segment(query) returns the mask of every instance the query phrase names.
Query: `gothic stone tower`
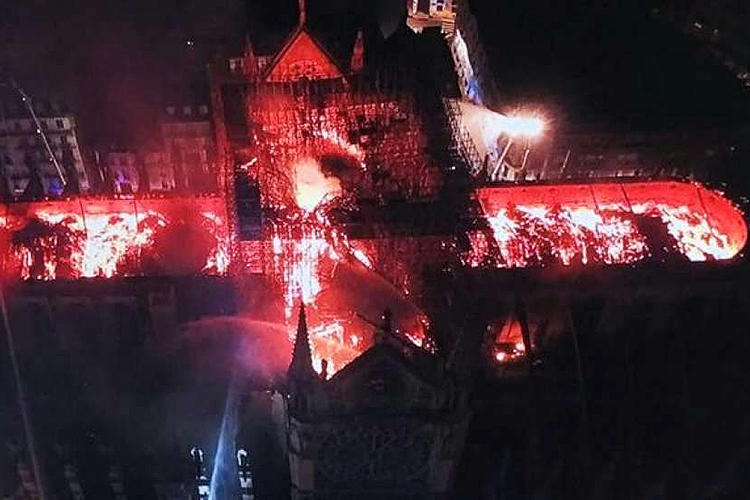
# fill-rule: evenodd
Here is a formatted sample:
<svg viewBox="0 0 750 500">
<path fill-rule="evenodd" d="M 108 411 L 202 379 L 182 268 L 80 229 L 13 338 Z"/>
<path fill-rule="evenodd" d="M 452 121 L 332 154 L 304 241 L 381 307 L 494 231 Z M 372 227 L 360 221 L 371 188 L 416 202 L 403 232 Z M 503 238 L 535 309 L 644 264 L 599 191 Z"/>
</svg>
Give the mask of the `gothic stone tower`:
<svg viewBox="0 0 750 500">
<path fill-rule="evenodd" d="M 285 412 L 292 499 L 443 499 L 450 489 L 462 449 L 469 417 L 466 392 L 442 366 L 438 357 L 405 344 L 386 332 L 384 338 L 327 380 L 316 374 L 312 368 L 304 310 L 301 310 L 293 357 L 288 373 Z"/>
</svg>

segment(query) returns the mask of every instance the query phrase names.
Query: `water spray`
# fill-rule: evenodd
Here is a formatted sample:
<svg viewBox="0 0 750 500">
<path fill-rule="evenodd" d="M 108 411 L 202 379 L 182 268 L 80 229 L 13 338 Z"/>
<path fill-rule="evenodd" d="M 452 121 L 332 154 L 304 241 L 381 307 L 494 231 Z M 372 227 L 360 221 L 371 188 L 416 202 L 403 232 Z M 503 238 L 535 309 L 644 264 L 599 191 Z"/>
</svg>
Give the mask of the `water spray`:
<svg viewBox="0 0 750 500">
<path fill-rule="evenodd" d="M 238 411 L 240 390 L 237 369 L 237 365 L 235 361 L 232 371 L 232 375 L 229 382 L 223 417 L 214 460 L 213 470 L 211 476 L 208 500 L 233 500 L 237 498 L 239 490 L 237 463 L 235 456 L 235 443 L 238 430 Z"/>
</svg>

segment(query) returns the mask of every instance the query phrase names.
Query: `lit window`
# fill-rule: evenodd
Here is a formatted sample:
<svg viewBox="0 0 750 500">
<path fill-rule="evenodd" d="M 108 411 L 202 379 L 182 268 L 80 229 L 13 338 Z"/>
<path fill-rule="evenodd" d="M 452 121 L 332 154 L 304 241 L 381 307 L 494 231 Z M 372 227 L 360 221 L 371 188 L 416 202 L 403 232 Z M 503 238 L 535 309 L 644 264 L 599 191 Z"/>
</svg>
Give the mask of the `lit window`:
<svg viewBox="0 0 750 500">
<path fill-rule="evenodd" d="M 187 116 L 193 115 L 192 114 L 192 110 L 191 106 L 184 106 L 183 109 L 183 114 Z"/>
<path fill-rule="evenodd" d="M 229 63 L 230 71 L 235 72 L 239 72 L 242 68 L 242 60 L 238 58 L 233 58 L 228 61 L 230 62 Z"/>
<path fill-rule="evenodd" d="M 175 107 L 173 106 L 168 106 L 166 109 L 168 115 L 173 116 L 175 112 Z"/>
</svg>

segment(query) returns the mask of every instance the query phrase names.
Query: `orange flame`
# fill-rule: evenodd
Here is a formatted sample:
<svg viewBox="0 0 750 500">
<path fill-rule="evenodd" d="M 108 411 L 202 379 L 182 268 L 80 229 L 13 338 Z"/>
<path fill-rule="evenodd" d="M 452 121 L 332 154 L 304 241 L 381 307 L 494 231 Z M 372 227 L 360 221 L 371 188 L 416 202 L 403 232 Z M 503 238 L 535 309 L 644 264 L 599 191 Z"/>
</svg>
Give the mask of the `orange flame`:
<svg viewBox="0 0 750 500">
<path fill-rule="evenodd" d="M 170 222 L 164 214 L 151 210 L 136 214 L 132 212 L 122 212 L 87 214 L 85 220 L 80 214 L 51 209 L 36 211 L 36 217 L 47 224 L 64 226 L 71 234 L 69 262 L 71 278 L 90 277 L 112 277 L 123 272 L 119 269 L 124 260 L 131 256 L 138 258 L 139 254 L 148 251 L 153 243 L 154 234 L 161 228 L 167 227 Z M 30 249 L 21 245 L 16 248 L 15 257 L 21 263 L 20 275 L 22 279 L 52 280 L 57 278 L 60 261 L 49 246 L 42 243 L 44 260 L 42 273 L 32 275 L 31 267 L 34 258 Z M 229 262 L 227 242 L 219 238 L 219 242 L 211 252 L 204 267 L 203 272 L 215 274 L 225 274 Z M 208 225 L 216 229 L 223 226 L 222 218 L 213 213 L 205 211 L 202 215 Z"/>
<path fill-rule="evenodd" d="M 327 264 L 333 266 L 347 256 L 349 249 L 347 240 L 333 228 L 321 210 L 317 211 L 286 221 L 283 226 L 277 226 L 277 232 L 272 238 L 275 263 L 283 289 L 285 318 L 289 328 L 290 340 L 294 335 L 294 306 L 301 301 L 314 308 L 317 297 L 323 289 L 328 274 L 324 268 Z M 313 357 L 314 368 L 320 372 L 323 359 L 328 360 L 328 374 L 334 373 L 357 356 L 363 349 L 358 336 L 347 337 L 343 323 L 339 318 L 319 318 L 319 324 L 312 324 L 312 320 L 307 318 L 311 325 L 309 332 Z M 279 235 L 284 232 L 288 235 L 294 233 L 296 237 L 285 239 Z"/>
<path fill-rule="evenodd" d="M 320 164 L 313 158 L 308 157 L 300 160 L 293 165 L 294 181 L 294 195 L 297 206 L 307 212 L 311 212 L 323 202 L 334 198 L 341 195 L 342 192 L 340 182 L 334 177 L 328 177 L 322 172 Z"/>
<path fill-rule="evenodd" d="M 549 207 L 541 205 L 520 205 L 501 209 L 487 218 L 502 257 L 499 267 L 525 267 L 555 261 L 569 266 L 576 261 L 583 263 L 600 262 L 607 264 L 628 263 L 644 259 L 657 249 L 649 248 L 646 235 L 639 228 L 632 214 L 650 217 L 660 221 L 677 244 L 675 250 L 691 261 L 704 261 L 708 259 L 729 259 L 741 251 L 728 238 L 710 225 L 704 214 L 694 212 L 685 206 L 672 206 L 665 204 L 646 203 L 632 206 L 632 213 L 617 205 L 603 206 L 598 210 L 586 207 Z M 483 255 L 489 251 L 481 235 L 473 234 L 472 247 L 465 259 L 466 263 L 473 266 L 481 265 Z"/>
</svg>

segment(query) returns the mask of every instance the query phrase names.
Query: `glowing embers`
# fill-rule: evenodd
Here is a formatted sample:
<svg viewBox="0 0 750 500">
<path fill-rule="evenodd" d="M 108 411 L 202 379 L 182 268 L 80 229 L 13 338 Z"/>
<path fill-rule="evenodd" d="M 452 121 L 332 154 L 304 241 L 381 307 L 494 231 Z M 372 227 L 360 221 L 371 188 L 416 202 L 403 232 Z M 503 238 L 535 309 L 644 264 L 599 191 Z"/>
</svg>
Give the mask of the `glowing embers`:
<svg viewBox="0 0 750 500">
<path fill-rule="evenodd" d="M 350 334 L 351 325 L 344 326 L 342 321 L 334 320 L 319 325 L 310 329 L 309 333 L 312 345 L 313 359 L 313 367 L 318 373 L 322 373 L 322 364 L 324 359 L 328 363 L 327 370 L 328 375 L 335 373 L 355 358 L 365 350 L 365 344 L 361 339 L 361 335 Z"/>
<path fill-rule="evenodd" d="M 719 260 L 730 259 L 742 250 L 743 246 L 736 246 L 731 243 L 728 235 L 715 229 L 705 213 L 695 213 L 686 206 L 672 206 L 664 204 L 645 203 L 643 204 L 633 205 L 633 212 L 660 219 L 664 224 L 668 232 L 676 241 L 678 251 L 692 261 Z"/>
<path fill-rule="evenodd" d="M 509 316 L 503 323 L 488 326 L 489 333 L 493 341 L 491 346 L 490 353 L 494 361 L 503 364 L 517 361 L 525 357 L 526 351 L 525 345 L 523 339 L 521 326 L 519 322 L 514 316 Z"/>
<path fill-rule="evenodd" d="M 105 211 L 90 213 L 71 211 L 64 202 L 59 204 L 45 204 L 24 217 L 16 217 L 5 226 L 11 251 L 6 253 L 5 274 L 27 279 L 43 280 L 145 275 L 224 274 L 228 264 L 227 244 L 222 218 L 212 212 L 188 212 L 171 217 L 157 210 Z"/>
<path fill-rule="evenodd" d="M 359 355 L 369 343 L 369 334 L 359 328 L 355 330 L 350 313 L 342 302 L 330 297 L 320 299 L 320 295 L 333 279 L 339 266 L 354 258 L 347 240 L 330 222 L 323 209 L 310 212 L 294 211 L 286 219 L 275 224 L 272 238 L 273 266 L 271 273 L 282 287 L 285 321 L 290 327 L 289 335 L 293 339 L 294 307 L 302 300 L 308 307 L 308 321 L 314 367 L 320 373 L 323 358 L 328 362 L 328 374 L 334 373 Z"/>
<path fill-rule="evenodd" d="M 294 336 L 294 312 L 300 301 L 307 305 L 309 331 L 315 369 L 321 373 L 323 359 L 328 363 L 327 374 L 334 373 L 350 362 L 370 345 L 376 325 L 371 321 L 386 308 L 400 307 L 399 318 L 406 318 L 409 325 L 394 332 L 421 345 L 426 343 L 424 333 L 426 321 L 416 322 L 410 320 L 420 315 L 403 305 L 405 299 L 372 270 L 372 260 L 362 249 L 352 247 L 345 234 L 332 224 L 328 214 L 330 209 L 343 203 L 341 186 L 338 176 L 324 174 L 321 162 L 312 157 L 304 155 L 289 164 L 289 176 L 279 175 L 275 181 L 289 184 L 288 189 L 281 189 L 274 205 L 280 208 L 268 222 L 272 258 L 266 273 L 279 284 L 283 297 L 284 319 L 289 328 L 290 339 Z M 326 141 L 334 141 L 335 137 L 326 135 Z M 350 154 L 359 158 L 359 152 L 352 150 Z M 373 315 L 373 303 L 377 312 Z"/>
<path fill-rule="evenodd" d="M 538 186 L 485 188 L 478 193 L 497 247 L 489 244 L 482 233 L 470 234 L 471 250 L 464 258 L 465 263 L 474 267 L 490 263 L 500 267 L 523 267 L 581 263 L 622 264 L 645 259 L 702 261 L 716 259 L 730 259 L 741 251 L 747 239 L 747 231 L 741 214 L 729 201 L 699 185 L 674 182 L 654 182 L 648 183 Z"/>
<path fill-rule="evenodd" d="M 325 268 L 331 273 L 336 262 L 341 259 L 333 244 L 333 230 L 327 220 L 319 211 L 308 215 L 301 215 L 275 225 L 272 238 L 273 256 L 273 265 L 272 274 L 278 277 L 284 287 L 284 304 L 285 320 L 290 321 L 293 317 L 293 310 L 299 299 L 309 306 L 322 290 L 321 275 L 325 275 Z"/>
<path fill-rule="evenodd" d="M 633 221 L 620 218 L 614 214 L 606 213 L 601 215 L 588 208 L 568 209 L 560 207 L 518 206 L 501 210 L 496 216 L 487 218 L 499 247 L 500 266 L 505 267 L 523 267 L 556 263 L 568 265 L 578 262 L 628 263 L 638 260 L 647 255 L 648 249 L 644 238 L 635 227 Z"/>
<path fill-rule="evenodd" d="M 329 144 L 334 145 L 353 158 L 357 161 L 360 169 L 365 170 L 366 166 L 364 162 L 366 156 L 363 150 L 358 146 L 353 144 L 342 138 L 340 134 L 333 130 L 327 128 L 323 128 L 313 132 L 314 136 L 322 138 L 329 142 Z"/>
<path fill-rule="evenodd" d="M 371 345 L 376 331 L 380 328 L 380 317 L 385 309 L 390 309 L 394 315 L 393 334 L 422 348 L 429 349 L 426 333 L 428 325 L 426 318 L 405 296 L 373 270 L 372 260 L 363 249 L 354 247 L 342 232 L 332 225 L 323 206 L 312 212 L 300 210 L 287 210 L 285 218 L 275 221 L 270 241 L 272 256 L 270 266 L 265 272 L 279 284 L 283 296 L 284 316 L 289 329 L 289 337 L 293 340 L 296 308 L 301 300 L 306 306 L 314 368 L 320 373 L 323 359 L 328 362 L 327 373 L 331 375 L 350 362 Z"/>
</svg>

